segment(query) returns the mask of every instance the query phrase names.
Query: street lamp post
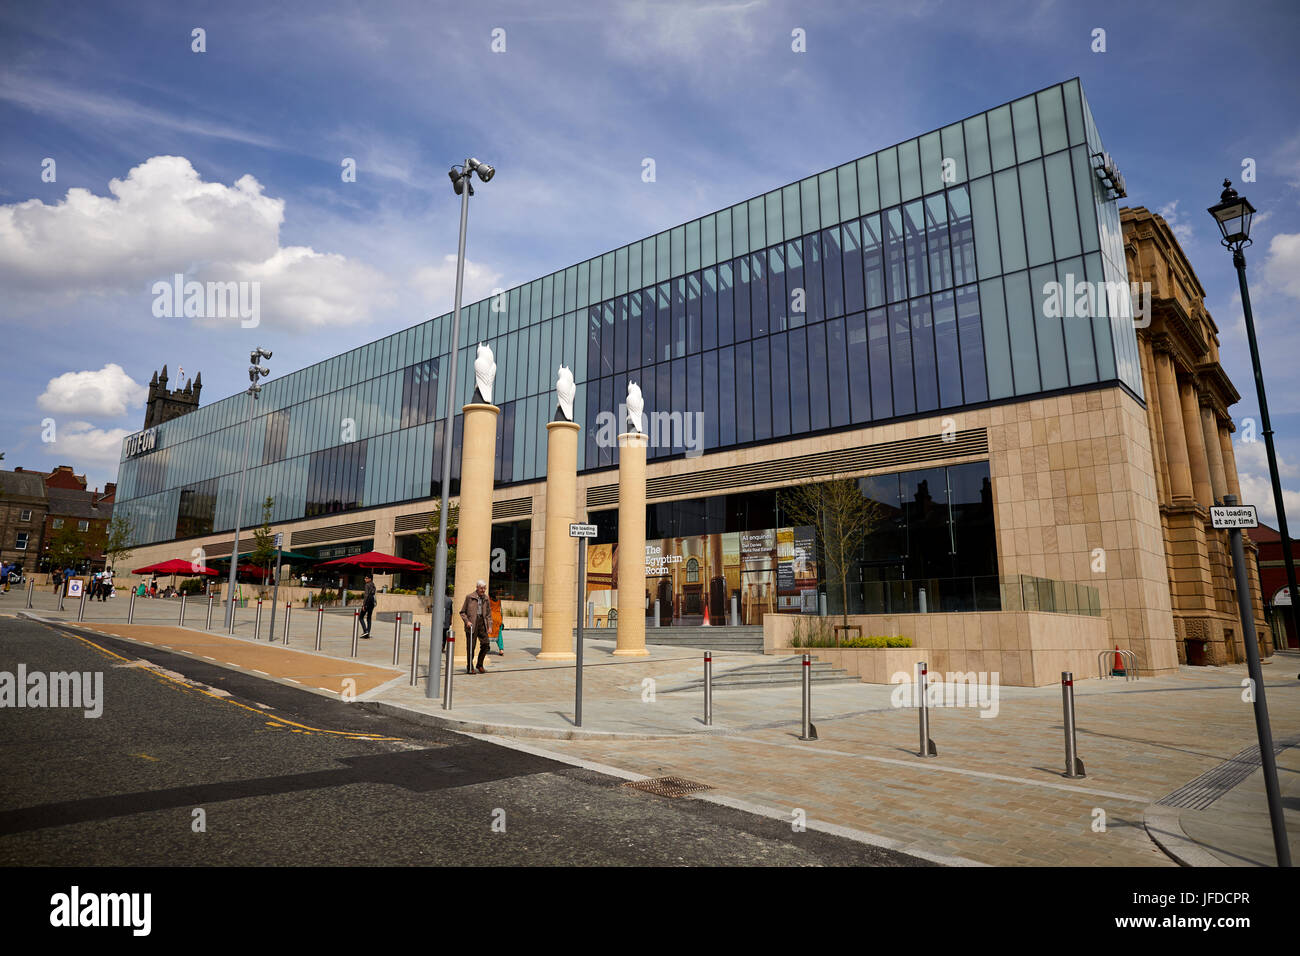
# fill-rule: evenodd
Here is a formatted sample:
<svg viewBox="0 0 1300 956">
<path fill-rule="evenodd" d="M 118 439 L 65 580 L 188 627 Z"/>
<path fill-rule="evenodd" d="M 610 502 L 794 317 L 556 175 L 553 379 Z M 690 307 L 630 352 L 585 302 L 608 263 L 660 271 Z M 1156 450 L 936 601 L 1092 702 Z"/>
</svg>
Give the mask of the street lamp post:
<svg viewBox="0 0 1300 956">
<path fill-rule="evenodd" d="M 251 384 L 247 390 L 249 396 L 248 411 L 245 429 L 245 441 L 237 501 L 226 607 L 225 628 L 228 633 L 232 632 L 233 622 L 235 589 L 239 550 L 239 537 L 241 529 L 242 504 L 245 487 L 251 437 L 251 423 L 256 402 L 261 389 L 259 379 L 268 376 L 270 372 L 269 368 L 258 364 L 260 359 L 271 359 L 272 353 L 259 347 L 250 353 L 249 375 Z"/>
<path fill-rule="evenodd" d="M 1246 262 L 1243 249 L 1251 244 L 1250 234 L 1251 222 L 1255 210 L 1252 204 L 1233 189 L 1230 180 L 1225 179 L 1220 202 L 1208 210 L 1215 219 L 1222 233 L 1222 244 L 1232 250 L 1234 265 L 1237 271 L 1262 427 L 1291 601 L 1290 614 L 1293 633 L 1300 639 L 1300 619 L 1297 615 L 1297 603 L 1300 599 L 1277 462 L 1246 276 Z"/>
<path fill-rule="evenodd" d="M 461 205 L 453 322 L 451 338 L 442 457 L 439 529 L 432 594 L 428 676 L 426 687 L 426 698 L 437 699 L 440 687 L 440 663 L 443 650 L 443 637 L 447 624 L 445 617 L 447 562 L 447 532 L 453 439 L 456 378 L 468 211 L 468 198 L 474 194 L 470 172 L 476 172 L 483 183 L 489 182 L 495 173 L 494 167 L 469 157 L 463 166 L 451 168 L 448 173 L 455 193 L 461 196 Z"/>
</svg>

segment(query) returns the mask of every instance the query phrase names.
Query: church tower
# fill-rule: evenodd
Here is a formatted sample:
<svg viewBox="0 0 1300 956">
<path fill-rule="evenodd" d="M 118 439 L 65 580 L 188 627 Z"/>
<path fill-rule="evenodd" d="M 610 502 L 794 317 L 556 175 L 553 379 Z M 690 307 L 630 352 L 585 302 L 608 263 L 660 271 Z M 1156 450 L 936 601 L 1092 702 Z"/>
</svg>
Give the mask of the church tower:
<svg viewBox="0 0 1300 956">
<path fill-rule="evenodd" d="M 198 408 L 201 388 L 201 372 L 196 375 L 192 381 L 187 380 L 184 387 L 169 391 L 167 387 L 168 379 L 168 368 L 165 364 L 160 374 L 155 372 L 150 383 L 143 428 L 147 429 L 190 412 Z"/>
</svg>

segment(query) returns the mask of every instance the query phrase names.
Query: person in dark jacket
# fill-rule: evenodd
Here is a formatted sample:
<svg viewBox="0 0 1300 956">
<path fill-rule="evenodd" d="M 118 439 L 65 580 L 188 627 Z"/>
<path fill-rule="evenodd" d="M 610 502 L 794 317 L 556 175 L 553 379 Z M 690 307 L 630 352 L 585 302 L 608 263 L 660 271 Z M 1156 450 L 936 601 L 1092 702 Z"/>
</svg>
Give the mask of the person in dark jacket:
<svg viewBox="0 0 1300 956">
<path fill-rule="evenodd" d="M 365 586 L 361 617 L 363 632 L 361 637 L 366 638 L 370 637 L 372 618 L 376 603 L 376 591 L 372 576 L 367 575 L 365 579 Z"/>
<path fill-rule="evenodd" d="M 487 652 L 491 625 L 491 612 L 486 582 L 479 579 L 475 591 L 467 596 L 460 611 L 460 615 L 465 625 L 466 637 L 467 673 L 475 674 L 475 666 L 473 660 L 473 651 L 477 640 L 479 647 L 477 673 L 485 673 L 483 662 Z"/>
</svg>

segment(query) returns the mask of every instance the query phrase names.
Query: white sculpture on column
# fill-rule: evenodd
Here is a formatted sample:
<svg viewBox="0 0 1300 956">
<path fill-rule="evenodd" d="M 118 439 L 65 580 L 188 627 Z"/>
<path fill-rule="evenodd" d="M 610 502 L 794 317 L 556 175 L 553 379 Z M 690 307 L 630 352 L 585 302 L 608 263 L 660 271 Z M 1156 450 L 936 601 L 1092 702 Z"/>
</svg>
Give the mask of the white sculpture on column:
<svg viewBox="0 0 1300 956">
<path fill-rule="evenodd" d="M 629 433 L 642 433 L 641 425 L 644 406 L 644 400 L 641 390 L 637 384 L 629 381 L 626 403 L 627 424 Z"/>
<path fill-rule="evenodd" d="M 497 368 L 491 348 L 480 342 L 477 349 L 477 354 L 474 367 L 476 386 L 474 397 L 475 403 L 492 404 L 492 391 Z"/>
<path fill-rule="evenodd" d="M 562 365 L 558 368 L 556 388 L 558 411 L 558 416 L 555 420 L 573 421 L 573 405 L 576 392 L 575 381 L 571 370 Z"/>
</svg>

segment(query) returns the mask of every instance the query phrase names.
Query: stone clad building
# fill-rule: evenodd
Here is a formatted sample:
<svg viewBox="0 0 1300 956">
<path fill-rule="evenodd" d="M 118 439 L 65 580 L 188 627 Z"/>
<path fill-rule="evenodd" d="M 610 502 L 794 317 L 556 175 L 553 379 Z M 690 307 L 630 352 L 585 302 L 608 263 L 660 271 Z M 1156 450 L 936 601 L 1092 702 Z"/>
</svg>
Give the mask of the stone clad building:
<svg viewBox="0 0 1300 956">
<path fill-rule="evenodd" d="M 1229 493 L 1241 498 L 1231 436 L 1236 429 L 1228 409 L 1241 398 L 1220 364 L 1218 329 L 1204 305 L 1205 292 L 1165 219 L 1143 207 L 1120 209 L 1130 281 L 1150 284 L 1151 307 L 1150 324 L 1137 330 L 1142 370 L 1179 659 L 1184 664 L 1223 664 L 1244 660 L 1228 532 L 1211 528 L 1209 508 Z M 1258 547 L 1246 533 L 1245 541 L 1257 633 L 1263 655 L 1272 653 L 1272 637 L 1264 614 L 1259 590 Z"/>
</svg>

